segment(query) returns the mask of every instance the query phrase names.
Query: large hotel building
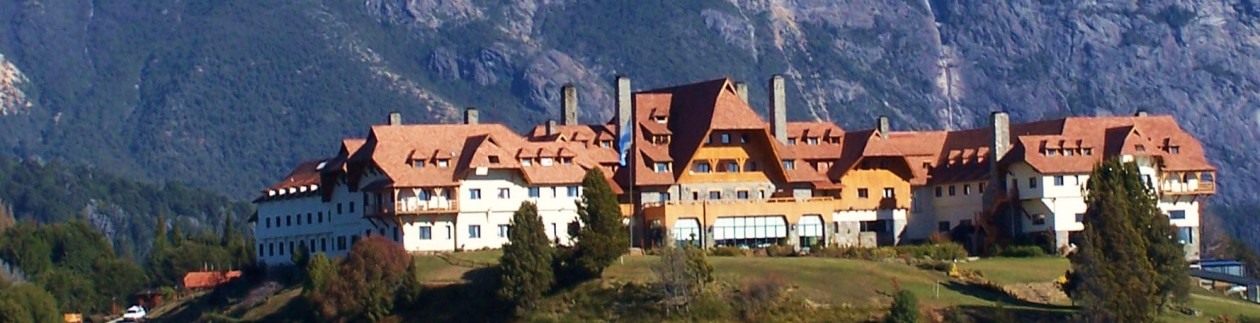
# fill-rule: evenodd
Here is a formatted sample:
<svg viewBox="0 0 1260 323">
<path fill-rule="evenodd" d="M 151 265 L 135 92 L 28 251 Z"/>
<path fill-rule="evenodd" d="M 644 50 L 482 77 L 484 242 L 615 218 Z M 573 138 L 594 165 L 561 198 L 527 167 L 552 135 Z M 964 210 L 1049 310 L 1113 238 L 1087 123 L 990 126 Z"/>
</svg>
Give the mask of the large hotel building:
<svg viewBox="0 0 1260 323">
<path fill-rule="evenodd" d="M 270 264 L 287 264 L 296 247 L 340 257 L 360 238 L 377 235 L 396 241 L 412 252 L 435 252 L 496 248 L 506 243 L 512 213 L 525 201 L 536 202 L 548 235 L 558 244 L 570 244 L 569 226 L 577 224 L 576 203 L 583 193 L 579 184 L 588 169 L 601 168 L 619 198 L 636 245 L 682 244 L 753 247 L 784 243 L 806 248 L 820 244 L 873 246 L 913 243 L 938 234 L 976 248 L 1020 236 L 1053 249 L 1069 247 L 1074 233 L 1083 229 L 1085 184 L 1093 167 L 1106 157 L 1135 162 L 1185 246 L 1187 259 L 1197 259 L 1201 203 L 1215 192 L 1215 167 L 1206 160 L 1201 143 L 1178 126 L 1173 117 L 1139 112 L 1132 116 L 1076 117 L 1012 124 L 1005 112 L 992 113 L 989 127 L 956 131 L 893 131 L 886 117 L 873 118 L 873 128 L 847 131 L 828 121 L 788 122 L 783 78 L 776 76 L 768 82 L 767 122 L 750 105 L 745 84 L 723 79 L 632 93 L 629 78 L 617 78 L 615 116 L 606 124 L 578 124 L 577 94 L 574 86 L 563 87 L 562 120 L 541 125 L 522 135 L 501 124 L 480 124 L 477 109 L 466 109 L 464 124 L 404 124 L 400 114 L 391 114 L 387 123 L 371 126 L 364 138 L 344 138 L 333 156 L 301 163 L 284 179 L 260 192 L 254 225 L 259 259 Z"/>
</svg>

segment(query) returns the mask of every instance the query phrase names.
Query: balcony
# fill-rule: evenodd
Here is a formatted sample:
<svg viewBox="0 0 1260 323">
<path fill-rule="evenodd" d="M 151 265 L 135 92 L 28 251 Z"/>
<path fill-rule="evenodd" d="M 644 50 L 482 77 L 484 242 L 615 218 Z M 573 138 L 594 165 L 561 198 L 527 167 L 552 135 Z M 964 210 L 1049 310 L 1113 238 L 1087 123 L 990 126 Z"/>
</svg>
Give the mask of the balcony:
<svg viewBox="0 0 1260 323">
<path fill-rule="evenodd" d="M 460 210 L 458 200 L 436 199 L 425 200 L 413 199 L 404 199 L 391 204 L 386 204 L 372 210 L 376 211 L 364 215 L 369 216 L 389 216 L 442 214 L 456 213 Z"/>
<path fill-rule="evenodd" d="M 1166 195 L 1206 195 L 1215 194 L 1216 191 L 1215 182 L 1206 182 L 1192 181 L 1188 182 L 1166 181 L 1160 185 L 1161 192 Z"/>
</svg>

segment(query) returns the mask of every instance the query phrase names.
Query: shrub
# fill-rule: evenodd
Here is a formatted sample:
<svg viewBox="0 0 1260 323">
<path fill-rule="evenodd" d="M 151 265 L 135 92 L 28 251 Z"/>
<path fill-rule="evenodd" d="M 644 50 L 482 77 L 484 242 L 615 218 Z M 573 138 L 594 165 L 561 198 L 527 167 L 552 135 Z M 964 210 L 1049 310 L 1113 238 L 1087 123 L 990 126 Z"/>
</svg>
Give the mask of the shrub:
<svg viewBox="0 0 1260 323">
<path fill-rule="evenodd" d="M 317 290 L 312 296 L 312 304 L 318 304 L 320 313 L 326 320 L 337 319 L 355 321 L 377 321 L 393 313 L 395 292 L 406 272 L 407 265 L 411 258 L 399 245 L 380 236 L 370 236 L 355 243 L 347 257 L 341 262 L 336 275 L 330 282 L 326 292 Z"/>
<path fill-rule="evenodd" d="M 786 289 L 786 284 L 783 279 L 773 273 L 767 276 L 749 278 L 745 280 L 738 291 L 735 295 L 735 303 L 739 305 L 739 312 L 741 317 L 746 321 L 756 321 L 758 316 L 762 313 L 777 306 Z"/>
<path fill-rule="evenodd" d="M 896 258 L 898 254 L 898 250 L 892 247 L 879 247 L 870 250 L 869 256 L 862 259 L 875 260 L 883 260 Z"/>
<path fill-rule="evenodd" d="M 942 243 L 940 244 L 917 245 L 901 246 L 894 247 L 899 255 L 903 254 L 915 258 L 929 258 L 939 260 L 951 260 L 964 259 L 968 256 L 965 249 L 962 245 L 955 243 Z"/>
<path fill-rule="evenodd" d="M 772 245 L 765 248 L 767 256 L 772 257 L 787 257 L 796 255 L 795 249 L 791 246 L 787 245 Z"/>
<path fill-rule="evenodd" d="M 892 305 L 889 314 L 885 317 L 885 322 L 892 323 L 914 323 L 919 321 L 919 312 L 917 299 L 914 294 L 907 290 L 898 290 L 894 297 Z"/>
<path fill-rule="evenodd" d="M 725 246 L 721 246 L 710 249 L 709 254 L 712 256 L 723 256 L 727 257 L 738 256 L 746 256 L 746 251 L 737 247 Z"/>
<path fill-rule="evenodd" d="M 1043 257 L 1048 255 L 1042 247 L 1034 245 L 1009 245 L 1007 246 L 996 246 L 994 252 L 995 255 L 999 257 L 1027 258 L 1032 257 Z"/>
</svg>

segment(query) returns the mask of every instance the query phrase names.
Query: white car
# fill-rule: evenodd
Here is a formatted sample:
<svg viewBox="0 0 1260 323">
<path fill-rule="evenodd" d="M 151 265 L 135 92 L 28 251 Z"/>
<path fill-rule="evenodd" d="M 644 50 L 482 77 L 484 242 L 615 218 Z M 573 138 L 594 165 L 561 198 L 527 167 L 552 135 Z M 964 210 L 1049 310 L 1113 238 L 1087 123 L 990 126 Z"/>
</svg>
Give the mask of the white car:
<svg viewBox="0 0 1260 323">
<path fill-rule="evenodd" d="M 123 315 L 122 318 L 124 322 L 143 322 L 147 314 L 145 309 L 140 306 L 133 306 L 129 307 Z"/>
</svg>

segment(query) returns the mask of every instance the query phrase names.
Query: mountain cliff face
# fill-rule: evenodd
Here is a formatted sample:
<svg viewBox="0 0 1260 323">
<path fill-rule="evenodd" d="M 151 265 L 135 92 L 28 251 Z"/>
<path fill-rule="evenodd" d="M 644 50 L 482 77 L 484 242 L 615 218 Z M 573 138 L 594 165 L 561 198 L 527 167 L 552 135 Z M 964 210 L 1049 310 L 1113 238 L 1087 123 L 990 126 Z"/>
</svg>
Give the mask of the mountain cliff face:
<svg viewBox="0 0 1260 323">
<path fill-rule="evenodd" d="M 613 74 L 628 74 L 638 89 L 727 76 L 751 83 L 753 105 L 765 106 L 764 80 L 776 72 L 788 76 L 791 117 L 833 120 L 848 129 L 870 128 L 876 115 L 890 115 L 899 130 L 983 127 L 989 111 L 1008 110 L 1016 121 L 1076 115 L 1130 114 L 1139 109 L 1176 115 L 1182 126 L 1202 139 L 1220 169 L 1218 205 L 1240 205 L 1258 200 L 1246 192 L 1260 185 L 1260 177 L 1247 170 L 1260 166 L 1260 93 L 1260 5 L 1254 0 L 1055 1 L 1039 0 L 987 2 L 936 0 L 643 0 L 639 1 L 497 0 L 240 1 L 197 0 L 177 1 L 0 0 L 0 123 L 0 149 L 9 154 L 68 159 L 154 180 L 179 179 L 244 198 L 301 159 L 330 154 L 336 138 L 363 135 L 363 128 L 393 110 L 403 111 L 408 122 L 452 122 L 461 106 L 478 106 L 485 121 L 507 123 L 518 129 L 558 116 L 560 84 L 579 84 L 583 122 L 604 121 L 611 115 Z"/>
</svg>

